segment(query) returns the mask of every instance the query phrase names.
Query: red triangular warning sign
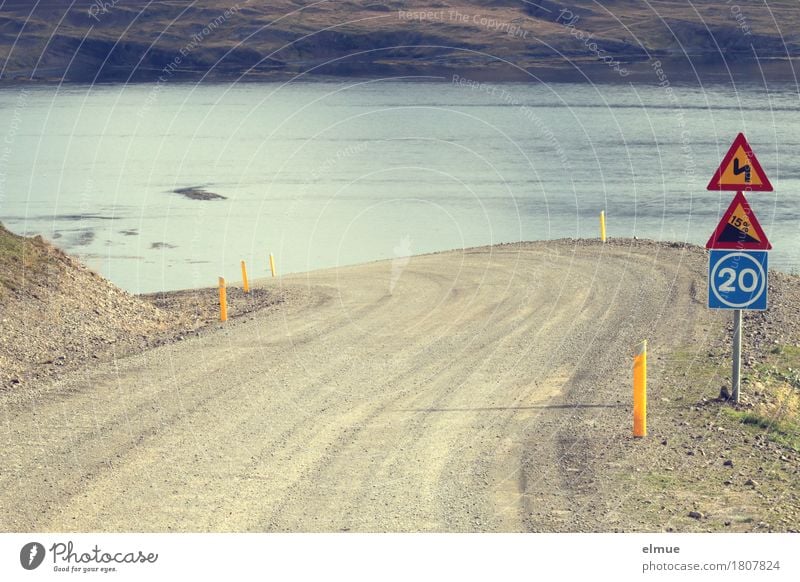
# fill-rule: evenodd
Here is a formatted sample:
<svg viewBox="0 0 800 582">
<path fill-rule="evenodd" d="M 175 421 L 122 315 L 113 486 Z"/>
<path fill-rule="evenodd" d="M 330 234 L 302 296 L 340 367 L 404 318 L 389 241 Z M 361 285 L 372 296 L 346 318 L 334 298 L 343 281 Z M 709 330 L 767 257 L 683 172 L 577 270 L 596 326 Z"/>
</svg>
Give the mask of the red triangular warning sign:
<svg viewBox="0 0 800 582">
<path fill-rule="evenodd" d="M 742 192 L 738 192 L 706 244 L 706 249 L 766 250 L 770 250 L 772 247 Z"/>
<path fill-rule="evenodd" d="M 707 187 L 708 190 L 759 191 L 772 191 L 773 187 L 743 134 L 739 133 Z"/>
</svg>

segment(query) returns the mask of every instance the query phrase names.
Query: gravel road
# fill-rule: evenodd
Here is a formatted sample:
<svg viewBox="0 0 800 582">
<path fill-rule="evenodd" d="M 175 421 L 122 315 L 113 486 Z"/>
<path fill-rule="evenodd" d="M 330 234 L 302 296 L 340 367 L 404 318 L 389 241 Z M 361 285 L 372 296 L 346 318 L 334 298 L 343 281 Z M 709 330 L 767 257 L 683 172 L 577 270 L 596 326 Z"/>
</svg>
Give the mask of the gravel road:
<svg viewBox="0 0 800 582">
<path fill-rule="evenodd" d="M 638 446 L 630 436 L 630 366 L 635 343 L 647 337 L 652 361 L 679 348 L 700 347 L 716 323 L 704 303 L 705 257 L 700 249 L 638 241 L 608 243 L 562 241 L 496 246 L 372 263 L 256 282 L 260 286 L 299 290 L 281 308 L 256 312 L 185 339 L 126 358 L 82 368 L 19 399 L 1 401 L 0 531 L 602 531 L 628 491 L 621 490 L 616 450 Z"/>
</svg>

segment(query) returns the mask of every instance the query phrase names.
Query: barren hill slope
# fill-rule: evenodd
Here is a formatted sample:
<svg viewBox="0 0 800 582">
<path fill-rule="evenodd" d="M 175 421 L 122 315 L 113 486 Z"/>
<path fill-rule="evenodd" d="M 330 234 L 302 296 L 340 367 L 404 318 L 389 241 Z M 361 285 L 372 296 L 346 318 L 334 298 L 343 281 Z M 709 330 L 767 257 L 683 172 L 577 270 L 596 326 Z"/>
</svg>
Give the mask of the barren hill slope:
<svg viewBox="0 0 800 582">
<path fill-rule="evenodd" d="M 450 0 L 437 3 L 388 1 L 315 2 L 246 0 L 179 2 L 121 2 L 69 3 L 50 0 L 35 2 L 8 0 L 0 4 L 0 79 L 63 79 L 86 82 L 238 78 L 258 79 L 304 75 L 385 76 L 408 75 L 441 76 L 457 74 L 486 79 L 620 79 L 619 71 L 654 80 L 647 63 L 655 59 L 672 64 L 667 69 L 672 77 L 719 79 L 763 75 L 794 79 L 790 61 L 800 54 L 800 9 L 793 0 L 733 4 L 721 0 L 636 2 L 624 0 L 602 3 L 584 0 L 570 2 L 497 0 L 490 2 Z"/>
</svg>

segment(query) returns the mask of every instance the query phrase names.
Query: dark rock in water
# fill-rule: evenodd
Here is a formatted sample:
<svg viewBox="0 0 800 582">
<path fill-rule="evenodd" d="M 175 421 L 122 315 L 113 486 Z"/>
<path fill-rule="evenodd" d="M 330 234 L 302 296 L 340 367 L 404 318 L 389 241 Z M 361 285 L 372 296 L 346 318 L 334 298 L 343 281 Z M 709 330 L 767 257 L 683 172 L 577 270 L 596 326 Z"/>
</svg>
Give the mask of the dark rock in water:
<svg viewBox="0 0 800 582">
<path fill-rule="evenodd" d="M 183 188 L 179 188 L 172 191 L 174 193 L 180 194 L 192 200 L 205 200 L 226 199 L 226 197 L 215 193 L 206 191 L 203 187 L 187 187 Z"/>
<path fill-rule="evenodd" d="M 51 218 L 54 220 L 63 221 L 74 221 L 79 222 L 89 220 L 116 220 L 120 217 L 109 215 L 104 215 L 96 213 L 79 213 L 77 214 L 69 214 L 53 215 L 52 217 L 49 215 L 45 218 Z"/>
<path fill-rule="evenodd" d="M 72 238 L 72 245 L 77 246 L 87 246 L 91 244 L 94 240 L 96 235 L 94 231 L 89 229 L 81 230 Z"/>
<path fill-rule="evenodd" d="M 169 243 L 161 242 L 153 242 L 150 246 L 151 249 L 170 249 L 177 248 L 177 246 Z"/>
</svg>

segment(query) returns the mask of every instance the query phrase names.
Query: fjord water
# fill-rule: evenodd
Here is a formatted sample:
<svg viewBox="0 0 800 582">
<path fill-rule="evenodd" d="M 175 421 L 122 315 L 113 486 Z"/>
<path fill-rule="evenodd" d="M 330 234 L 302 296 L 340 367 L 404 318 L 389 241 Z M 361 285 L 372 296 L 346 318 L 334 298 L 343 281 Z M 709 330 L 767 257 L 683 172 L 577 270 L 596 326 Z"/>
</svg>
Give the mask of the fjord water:
<svg viewBox="0 0 800 582">
<path fill-rule="evenodd" d="M 15 86 L 0 90 L 0 221 L 19 234 L 42 234 L 131 293 L 215 285 L 218 275 L 239 279 L 239 260 L 248 260 L 251 278 L 268 274 L 267 253 L 274 252 L 281 272 L 296 272 L 428 252 L 513 241 L 598 236 L 598 212 L 606 210 L 609 237 L 636 237 L 704 244 L 733 195 L 704 189 L 737 132 L 744 131 L 777 191 L 748 196 L 774 247 L 770 266 L 789 271 L 800 268 L 800 107 L 797 88 L 719 87 L 663 87 L 642 85 L 540 84 L 481 85 L 447 82 L 350 81 L 342 82 L 209 85 Z M 226 199 L 192 200 L 172 190 L 199 186 Z"/>
</svg>

